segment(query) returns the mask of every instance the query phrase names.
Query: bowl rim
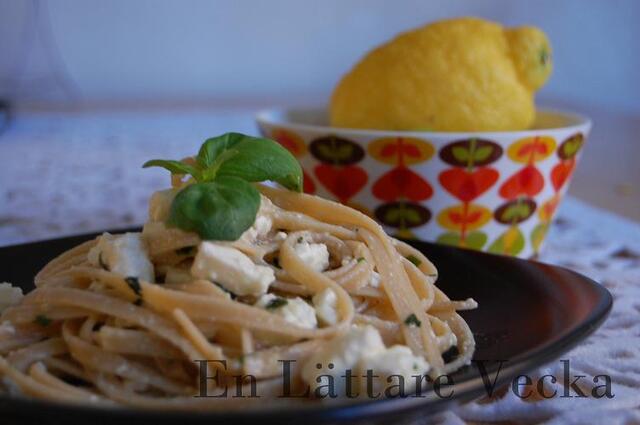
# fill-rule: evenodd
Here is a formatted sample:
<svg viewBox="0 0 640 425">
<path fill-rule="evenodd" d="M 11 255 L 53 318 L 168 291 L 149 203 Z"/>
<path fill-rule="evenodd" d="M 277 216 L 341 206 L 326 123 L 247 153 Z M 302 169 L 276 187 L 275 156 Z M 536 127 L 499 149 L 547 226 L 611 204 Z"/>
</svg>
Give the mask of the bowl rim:
<svg viewBox="0 0 640 425">
<path fill-rule="evenodd" d="M 433 131 L 413 131 L 391 130 L 359 129 L 336 127 L 295 122 L 285 119 L 286 115 L 292 112 L 323 113 L 327 109 L 323 107 L 276 107 L 259 110 L 254 117 L 258 125 L 280 126 L 294 130 L 311 131 L 325 133 L 338 133 L 343 135 L 360 136 L 395 137 L 399 135 L 404 137 L 429 138 L 438 138 L 461 139 L 481 136 L 487 138 L 509 136 L 520 138 L 536 136 L 543 132 L 572 130 L 576 132 L 588 133 L 593 125 L 591 119 L 582 114 L 560 108 L 546 107 L 538 108 L 538 111 L 559 115 L 573 120 L 577 123 L 565 126 L 511 131 L 473 131 L 455 132 Z"/>
</svg>

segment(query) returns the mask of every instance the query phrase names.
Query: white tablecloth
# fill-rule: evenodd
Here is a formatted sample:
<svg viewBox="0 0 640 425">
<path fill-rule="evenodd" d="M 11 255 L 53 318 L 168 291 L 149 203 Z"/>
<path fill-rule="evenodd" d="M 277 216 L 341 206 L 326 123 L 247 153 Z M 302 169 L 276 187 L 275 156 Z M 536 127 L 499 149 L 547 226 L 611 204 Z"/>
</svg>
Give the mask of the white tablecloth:
<svg viewBox="0 0 640 425">
<path fill-rule="evenodd" d="M 145 221 L 149 193 L 168 185 L 166 172 L 157 169 L 141 170 L 141 163 L 150 158 L 178 158 L 193 153 L 206 137 L 229 131 L 256 133 L 251 112 L 244 110 L 181 110 L 183 111 L 71 113 L 22 113 L 0 138 L 0 245 L 5 245 L 103 229 L 131 226 Z M 593 375 L 608 374 L 613 378 L 614 399 L 575 398 L 556 398 L 535 402 L 521 400 L 511 392 L 489 403 L 471 403 L 440 416 L 441 422 L 454 424 L 469 421 L 520 421 L 529 423 L 575 424 L 596 423 L 617 424 L 640 423 L 640 225 L 589 206 L 569 197 L 562 206 L 540 260 L 570 267 L 597 280 L 611 291 L 616 301 L 610 317 L 594 335 L 563 358 L 570 359 L 572 375 L 586 375 L 582 381 L 592 386 Z M 562 363 L 555 362 L 537 373 L 562 376 Z"/>
</svg>

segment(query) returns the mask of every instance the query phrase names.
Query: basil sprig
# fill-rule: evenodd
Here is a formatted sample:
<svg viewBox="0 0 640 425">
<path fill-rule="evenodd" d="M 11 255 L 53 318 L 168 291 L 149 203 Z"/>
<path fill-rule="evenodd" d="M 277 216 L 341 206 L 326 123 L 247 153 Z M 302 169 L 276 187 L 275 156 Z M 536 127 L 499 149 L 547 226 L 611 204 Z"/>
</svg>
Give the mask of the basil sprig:
<svg viewBox="0 0 640 425">
<path fill-rule="evenodd" d="M 290 190 L 301 191 L 303 182 L 302 171 L 298 162 L 287 150 L 277 143 L 269 139 L 253 137 L 237 133 L 226 134 L 206 140 L 199 150 L 193 165 L 173 160 L 152 160 L 145 163 L 144 168 L 155 166 L 163 167 L 172 173 L 192 176 L 196 182 L 188 185 L 177 194 L 172 203 L 167 224 L 188 231 L 197 232 L 203 240 L 236 240 L 254 223 L 260 204 L 260 196 L 258 190 L 250 183 L 271 180 L 279 183 Z"/>
</svg>

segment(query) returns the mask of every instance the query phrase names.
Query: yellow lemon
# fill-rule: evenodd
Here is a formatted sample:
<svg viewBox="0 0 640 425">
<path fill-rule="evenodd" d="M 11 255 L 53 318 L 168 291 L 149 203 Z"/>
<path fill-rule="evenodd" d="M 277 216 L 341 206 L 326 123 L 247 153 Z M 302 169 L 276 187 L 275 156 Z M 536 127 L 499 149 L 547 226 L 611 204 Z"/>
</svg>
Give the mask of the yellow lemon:
<svg viewBox="0 0 640 425">
<path fill-rule="evenodd" d="M 395 130 L 478 131 L 519 130 L 531 127 L 535 116 L 534 93 L 547 81 L 552 69 L 550 44 L 545 34 L 539 29 L 529 26 L 506 29 L 499 24 L 475 18 L 460 18 L 438 22 L 401 34 L 394 39 L 368 53 L 339 83 L 333 93 L 330 106 L 331 125 L 338 127 Z"/>
</svg>

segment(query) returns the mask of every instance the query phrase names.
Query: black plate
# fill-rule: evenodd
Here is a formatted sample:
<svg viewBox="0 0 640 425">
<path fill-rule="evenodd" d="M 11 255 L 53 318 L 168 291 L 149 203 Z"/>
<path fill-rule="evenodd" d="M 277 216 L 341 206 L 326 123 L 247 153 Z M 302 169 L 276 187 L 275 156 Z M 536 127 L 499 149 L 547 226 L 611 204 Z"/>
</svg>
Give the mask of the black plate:
<svg viewBox="0 0 640 425">
<path fill-rule="evenodd" d="M 590 334 L 602 323 L 612 306 L 612 298 L 606 289 L 586 277 L 562 268 L 539 263 L 427 243 L 412 242 L 435 263 L 440 273 L 439 286 L 453 299 L 472 297 L 480 303 L 477 310 L 462 313 L 476 336 L 477 348 L 474 360 L 483 362 L 489 382 L 496 380 L 496 389 L 515 377 L 556 359 Z M 467 401 L 486 394 L 478 362 L 450 375 L 454 385 L 440 391 L 444 395 L 454 391 L 450 398 L 439 397 L 432 391 L 424 392 L 425 398 L 412 397 L 381 400 L 330 408 L 311 403 L 311 407 L 273 411 L 225 413 L 164 412 L 124 409 L 101 409 L 73 406 L 22 399 L 0 398 L 0 417 L 3 423 L 55 423 L 162 424 L 225 424 L 286 423 L 303 422 L 307 424 L 344 422 L 354 423 L 395 423 L 410 422 L 446 408 L 455 403 Z M 28 290 L 32 289 L 32 277 L 54 256 L 96 235 L 83 235 L 74 237 L 0 248 L 0 281 L 10 281 Z"/>
</svg>

